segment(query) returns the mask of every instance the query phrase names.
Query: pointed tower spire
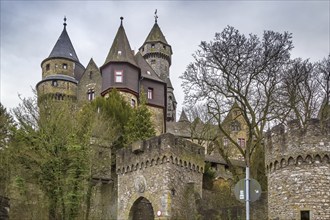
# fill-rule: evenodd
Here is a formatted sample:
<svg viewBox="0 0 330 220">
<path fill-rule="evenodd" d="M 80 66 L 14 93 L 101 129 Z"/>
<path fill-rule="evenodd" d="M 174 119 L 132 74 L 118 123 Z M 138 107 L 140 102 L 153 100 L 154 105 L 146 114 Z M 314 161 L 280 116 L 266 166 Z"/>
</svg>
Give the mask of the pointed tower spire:
<svg viewBox="0 0 330 220">
<path fill-rule="evenodd" d="M 123 17 L 120 17 L 121 23 L 109 52 L 103 66 L 109 63 L 110 62 L 127 62 L 135 66 L 137 66 L 136 62 L 134 58 L 134 55 L 131 48 L 126 34 L 123 25 Z"/>
<path fill-rule="evenodd" d="M 66 30 L 67 23 L 66 22 L 66 17 L 64 17 L 64 24 L 63 22 L 64 27 L 62 32 L 60 36 L 50 54 L 48 58 L 66 58 L 74 61 L 79 62 L 79 60 L 71 41 L 69 36 Z"/>
<path fill-rule="evenodd" d="M 184 110 L 182 110 L 181 115 L 179 119 L 179 122 L 189 122 L 189 121 Z"/>
</svg>

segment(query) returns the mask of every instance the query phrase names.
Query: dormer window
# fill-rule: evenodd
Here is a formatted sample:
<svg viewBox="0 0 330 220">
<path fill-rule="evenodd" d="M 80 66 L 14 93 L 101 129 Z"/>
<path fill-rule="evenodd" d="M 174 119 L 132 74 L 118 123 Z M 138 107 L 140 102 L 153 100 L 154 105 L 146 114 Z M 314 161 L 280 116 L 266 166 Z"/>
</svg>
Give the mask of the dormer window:
<svg viewBox="0 0 330 220">
<path fill-rule="evenodd" d="M 122 83 L 123 81 L 123 71 L 122 70 L 118 71 L 120 70 L 115 70 L 115 82 L 118 83 Z"/>
<path fill-rule="evenodd" d="M 122 53 L 123 52 L 119 50 L 118 53 L 118 55 L 121 55 Z"/>
<path fill-rule="evenodd" d="M 148 100 L 149 98 L 150 100 L 153 99 L 153 88 L 148 88 L 147 93 Z"/>
<path fill-rule="evenodd" d="M 63 69 L 67 69 L 67 67 L 68 67 L 66 63 L 63 63 L 62 66 Z"/>
<path fill-rule="evenodd" d="M 50 70 L 50 64 L 47 64 L 46 67 L 46 71 Z"/>
</svg>

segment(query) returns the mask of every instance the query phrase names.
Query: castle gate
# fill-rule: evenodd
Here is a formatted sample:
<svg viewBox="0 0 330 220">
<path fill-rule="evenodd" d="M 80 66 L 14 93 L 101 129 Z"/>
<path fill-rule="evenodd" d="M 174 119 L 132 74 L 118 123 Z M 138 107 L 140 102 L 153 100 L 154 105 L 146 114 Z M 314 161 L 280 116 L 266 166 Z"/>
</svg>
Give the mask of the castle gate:
<svg viewBox="0 0 330 220">
<path fill-rule="evenodd" d="M 140 197 L 134 202 L 132 207 L 131 207 L 129 216 L 129 220 L 152 220 L 155 218 L 153 208 L 151 203 L 150 202 L 150 201 L 143 197 Z"/>
<path fill-rule="evenodd" d="M 164 134 L 148 140 L 134 143 L 132 146 L 119 150 L 116 155 L 116 169 L 118 181 L 117 219 L 193 219 L 196 215 L 196 210 L 194 197 L 197 193 L 201 197 L 202 189 L 202 178 L 204 167 L 204 149 L 200 146 L 191 142 L 175 136 L 171 134 Z"/>
</svg>

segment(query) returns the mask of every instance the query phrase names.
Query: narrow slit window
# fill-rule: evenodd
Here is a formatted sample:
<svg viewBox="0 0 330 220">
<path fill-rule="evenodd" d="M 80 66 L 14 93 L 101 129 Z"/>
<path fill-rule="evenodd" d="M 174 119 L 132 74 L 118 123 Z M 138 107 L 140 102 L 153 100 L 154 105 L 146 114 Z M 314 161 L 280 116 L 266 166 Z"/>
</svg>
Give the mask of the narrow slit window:
<svg viewBox="0 0 330 220">
<path fill-rule="evenodd" d="M 63 69 L 67 69 L 68 67 L 66 63 L 63 63 L 62 65 Z"/>
<path fill-rule="evenodd" d="M 50 70 L 50 64 L 47 64 L 46 67 L 46 71 Z"/>
</svg>

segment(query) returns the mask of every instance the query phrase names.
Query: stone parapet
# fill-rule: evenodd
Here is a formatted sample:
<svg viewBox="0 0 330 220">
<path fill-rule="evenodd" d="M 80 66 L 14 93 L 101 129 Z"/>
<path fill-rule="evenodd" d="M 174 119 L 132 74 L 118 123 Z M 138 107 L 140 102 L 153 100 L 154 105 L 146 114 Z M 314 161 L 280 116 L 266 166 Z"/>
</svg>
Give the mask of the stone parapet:
<svg viewBox="0 0 330 220">
<path fill-rule="evenodd" d="M 330 156 L 330 126 L 323 126 L 330 124 L 328 123 L 321 122 L 317 119 L 312 119 L 308 121 L 306 129 L 301 129 L 299 126 L 299 122 L 295 120 L 288 123 L 288 127 L 286 132 L 284 125 L 275 126 L 267 135 L 266 140 L 266 153 L 265 157 L 266 163 L 266 167 L 268 172 L 274 171 L 275 165 L 279 168 L 285 164 L 289 165 L 292 164 L 296 164 L 300 157 L 305 161 L 311 160 L 311 162 L 320 161 L 327 161 Z"/>
<path fill-rule="evenodd" d="M 286 220 L 293 220 L 306 218 L 302 216 L 309 216 L 309 219 L 316 219 L 323 220 L 330 219 L 330 137 L 329 133 L 330 131 L 329 122 L 323 122 L 316 119 L 312 119 L 308 121 L 305 129 L 301 129 L 298 121 L 292 121 L 288 123 L 287 131 L 285 131 L 285 127 L 281 125 L 274 127 L 268 134 L 266 140 L 266 167 L 268 179 L 268 207 L 269 219 Z"/>
<path fill-rule="evenodd" d="M 169 133 L 161 135 L 148 140 L 136 142 L 131 146 L 120 150 L 117 154 L 116 162 L 117 172 L 118 175 L 138 170 L 165 163 L 171 163 L 194 171 L 203 173 L 204 165 L 204 149 L 199 145 L 193 143 L 187 140 L 177 137 Z"/>
</svg>

